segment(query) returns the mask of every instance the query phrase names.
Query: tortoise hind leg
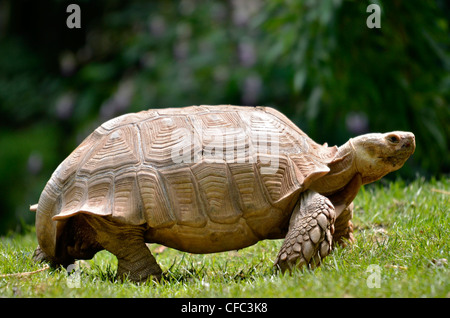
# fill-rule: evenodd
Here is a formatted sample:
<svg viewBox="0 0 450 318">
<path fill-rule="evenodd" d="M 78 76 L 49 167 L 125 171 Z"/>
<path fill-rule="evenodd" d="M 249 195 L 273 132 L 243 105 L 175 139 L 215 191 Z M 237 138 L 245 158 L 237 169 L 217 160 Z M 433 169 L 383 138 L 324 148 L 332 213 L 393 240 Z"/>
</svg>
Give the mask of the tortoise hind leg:
<svg viewBox="0 0 450 318">
<path fill-rule="evenodd" d="M 146 281 L 150 277 L 154 278 L 158 281 L 161 277 L 162 271 L 158 264 L 143 240 L 131 240 L 128 242 L 122 242 L 129 246 L 129 248 L 116 251 L 118 260 L 117 278 L 122 281 L 126 276 L 130 280 L 136 282 Z"/>
<path fill-rule="evenodd" d="M 123 281 L 127 276 L 129 280 L 136 282 L 141 282 L 145 281 L 150 277 L 160 280 L 162 271 L 144 241 L 144 236 L 145 226 L 133 226 L 116 223 L 103 217 L 97 217 L 93 216 L 87 220 L 97 230 L 97 236 L 96 238 L 103 248 L 115 255 L 118 259 L 117 278 Z"/>
<path fill-rule="evenodd" d="M 307 191 L 303 193 L 293 211 L 290 221 L 288 232 L 275 262 L 275 266 L 283 271 L 290 270 L 296 266 L 300 268 L 306 265 L 312 267 L 319 265 L 321 259 L 325 257 L 331 252 L 332 244 L 332 233 L 334 229 L 335 213 L 334 207 L 327 198 L 313 191 Z"/>
<path fill-rule="evenodd" d="M 43 262 L 48 264 L 52 268 L 57 268 L 61 266 L 66 267 L 71 264 L 75 262 L 75 259 L 67 256 L 64 258 L 60 258 L 52 257 L 46 254 L 42 248 L 38 245 L 35 250 L 32 256 L 32 260 L 37 263 L 41 263 Z"/>
<path fill-rule="evenodd" d="M 52 259 L 45 253 L 39 245 L 38 245 L 35 250 L 33 254 L 32 258 L 34 262 L 39 263 L 44 262 L 49 263 L 53 266 L 51 267 L 55 267 L 53 263 L 54 263 Z"/>
<path fill-rule="evenodd" d="M 88 216 L 82 214 L 78 214 L 70 218 L 66 221 L 65 230 L 62 234 L 59 239 L 60 242 L 64 242 L 64 246 L 60 247 L 60 254 L 64 256 L 67 259 L 89 259 L 93 258 L 95 254 L 104 248 L 96 241 L 96 231 L 92 228 L 87 220 Z"/>
</svg>

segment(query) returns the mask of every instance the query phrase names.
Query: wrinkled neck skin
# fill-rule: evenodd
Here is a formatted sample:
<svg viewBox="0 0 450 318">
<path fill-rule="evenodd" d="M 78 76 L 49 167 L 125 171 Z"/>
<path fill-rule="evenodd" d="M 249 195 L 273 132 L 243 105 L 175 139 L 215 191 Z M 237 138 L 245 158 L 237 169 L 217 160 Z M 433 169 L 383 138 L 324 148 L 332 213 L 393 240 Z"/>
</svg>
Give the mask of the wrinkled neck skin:
<svg viewBox="0 0 450 318">
<path fill-rule="evenodd" d="M 313 183 L 310 188 L 319 193 L 326 196 L 330 195 L 340 190 L 346 186 L 355 175 L 358 172 L 356 164 L 356 152 L 352 144 L 352 139 L 351 139 L 340 147 L 334 161 L 328 165 L 330 172 L 326 175 L 320 178 Z"/>
</svg>

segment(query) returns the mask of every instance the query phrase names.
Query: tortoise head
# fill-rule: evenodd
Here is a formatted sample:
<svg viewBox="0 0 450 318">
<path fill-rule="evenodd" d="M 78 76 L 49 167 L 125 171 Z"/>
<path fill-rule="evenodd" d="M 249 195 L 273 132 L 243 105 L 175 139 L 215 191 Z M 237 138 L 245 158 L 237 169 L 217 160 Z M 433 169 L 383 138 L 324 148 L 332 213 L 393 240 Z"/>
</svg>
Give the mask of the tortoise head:
<svg viewBox="0 0 450 318">
<path fill-rule="evenodd" d="M 362 183 L 365 184 L 378 180 L 385 175 L 402 167 L 408 158 L 414 153 L 415 147 L 415 137 L 413 133 L 400 131 L 385 133 L 372 133 L 363 135 L 350 139 L 349 143 L 354 149 L 356 168 L 362 177 Z"/>
</svg>

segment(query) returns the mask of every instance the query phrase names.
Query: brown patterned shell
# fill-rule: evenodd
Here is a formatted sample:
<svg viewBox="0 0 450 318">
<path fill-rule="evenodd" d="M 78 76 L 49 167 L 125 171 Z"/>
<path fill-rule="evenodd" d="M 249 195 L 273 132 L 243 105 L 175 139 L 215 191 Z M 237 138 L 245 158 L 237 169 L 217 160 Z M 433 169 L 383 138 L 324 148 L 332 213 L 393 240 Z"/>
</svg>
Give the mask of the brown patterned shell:
<svg viewBox="0 0 450 318">
<path fill-rule="evenodd" d="M 46 214 L 54 220 L 64 220 L 78 213 L 82 213 L 113 217 L 117 221 L 134 225 L 147 223 L 149 227 L 156 229 L 169 228 L 175 225 L 198 228 L 214 223 L 217 228 L 222 224 L 234 224 L 244 217 L 247 222 L 266 222 L 265 214 L 285 212 L 292 207 L 298 195 L 313 181 L 330 171 L 327 165 L 335 156 L 337 148 L 318 145 L 282 114 L 272 108 L 226 106 L 194 106 L 183 108 L 150 110 L 121 116 L 104 123 L 82 142 L 58 167 L 47 184 L 40 198 L 37 212 Z"/>
</svg>

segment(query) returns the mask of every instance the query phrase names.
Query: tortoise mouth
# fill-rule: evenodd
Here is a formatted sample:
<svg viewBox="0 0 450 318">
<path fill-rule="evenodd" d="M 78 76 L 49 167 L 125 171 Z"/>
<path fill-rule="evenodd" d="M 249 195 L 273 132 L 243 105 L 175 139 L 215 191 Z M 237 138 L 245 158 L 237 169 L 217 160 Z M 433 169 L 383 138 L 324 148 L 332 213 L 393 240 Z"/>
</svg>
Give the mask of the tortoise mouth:
<svg viewBox="0 0 450 318">
<path fill-rule="evenodd" d="M 409 155 L 404 157 L 396 156 L 380 157 L 383 161 L 385 163 L 392 166 L 394 168 L 400 168 L 409 157 Z"/>
</svg>

